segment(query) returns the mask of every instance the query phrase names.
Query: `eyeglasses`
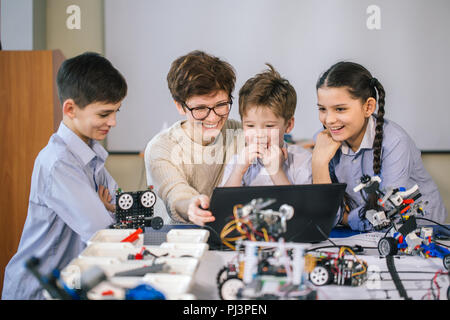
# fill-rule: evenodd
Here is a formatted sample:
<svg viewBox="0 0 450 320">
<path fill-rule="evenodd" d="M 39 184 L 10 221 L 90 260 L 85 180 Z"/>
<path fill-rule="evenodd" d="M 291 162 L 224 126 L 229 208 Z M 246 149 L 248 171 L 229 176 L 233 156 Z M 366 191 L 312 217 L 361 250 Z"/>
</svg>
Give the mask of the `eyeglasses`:
<svg viewBox="0 0 450 320">
<path fill-rule="evenodd" d="M 199 120 L 203 120 L 207 118 L 212 110 L 213 110 L 216 115 L 222 117 L 224 117 L 229 114 L 232 104 L 232 100 L 228 101 L 219 103 L 212 107 L 203 106 L 191 108 L 187 106 L 185 102 L 182 102 L 183 106 L 190 111 L 194 119 Z"/>
</svg>

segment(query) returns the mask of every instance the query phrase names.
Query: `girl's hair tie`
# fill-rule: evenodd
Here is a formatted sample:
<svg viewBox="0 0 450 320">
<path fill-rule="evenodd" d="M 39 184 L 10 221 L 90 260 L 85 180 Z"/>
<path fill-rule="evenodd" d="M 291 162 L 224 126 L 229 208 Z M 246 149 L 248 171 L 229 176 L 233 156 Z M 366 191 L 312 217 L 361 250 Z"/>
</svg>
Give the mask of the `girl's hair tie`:
<svg viewBox="0 0 450 320">
<path fill-rule="evenodd" d="M 370 83 L 370 87 L 375 87 L 378 82 L 378 81 L 374 76 L 372 79 L 371 77 Z"/>
</svg>

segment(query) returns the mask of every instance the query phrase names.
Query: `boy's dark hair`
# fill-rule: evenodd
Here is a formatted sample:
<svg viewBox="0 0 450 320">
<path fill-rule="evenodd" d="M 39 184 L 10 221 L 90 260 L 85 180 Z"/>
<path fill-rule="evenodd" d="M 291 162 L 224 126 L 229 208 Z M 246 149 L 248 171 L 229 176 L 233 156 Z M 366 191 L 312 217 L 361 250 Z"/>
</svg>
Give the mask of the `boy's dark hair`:
<svg viewBox="0 0 450 320">
<path fill-rule="evenodd" d="M 287 121 L 294 116 L 297 102 L 297 96 L 294 88 L 287 79 L 281 77 L 271 64 L 267 63 L 265 64 L 270 68 L 247 80 L 239 92 L 239 113 L 241 118 L 246 114 L 248 107 L 257 106 L 262 106 L 270 108 L 275 115 L 284 119 Z"/>
<path fill-rule="evenodd" d="M 338 88 L 343 87 L 347 89 L 351 96 L 356 99 L 360 99 L 364 103 L 371 97 L 378 101 L 378 110 L 376 118 L 375 137 L 373 145 L 373 170 L 375 175 L 379 175 L 381 171 L 381 154 L 383 135 L 383 129 L 385 110 L 385 91 L 381 83 L 375 78 L 371 74 L 368 70 L 361 65 L 353 62 L 347 62 L 341 61 L 330 67 L 318 80 L 316 86 L 316 90 L 323 87 Z M 377 203 L 376 195 L 369 196 L 366 210 L 370 209 L 374 209 L 378 207 Z"/>
<path fill-rule="evenodd" d="M 230 64 L 218 58 L 198 50 L 189 53 L 176 59 L 172 64 L 167 76 L 168 87 L 174 100 L 180 103 L 183 103 L 192 96 L 210 94 L 222 90 L 226 92 L 231 100 L 235 84 L 236 78 L 234 69 Z"/>
<path fill-rule="evenodd" d="M 91 52 L 86 52 L 82 54 L 69 59 L 65 60 L 58 71 L 57 78 L 57 83 L 59 98 L 62 105 L 66 99 L 73 99 L 79 108 L 83 108 L 88 105 L 95 102 L 114 103 L 120 102 L 127 94 L 127 84 L 125 79 L 117 69 L 108 60 L 97 53 Z"/>
</svg>

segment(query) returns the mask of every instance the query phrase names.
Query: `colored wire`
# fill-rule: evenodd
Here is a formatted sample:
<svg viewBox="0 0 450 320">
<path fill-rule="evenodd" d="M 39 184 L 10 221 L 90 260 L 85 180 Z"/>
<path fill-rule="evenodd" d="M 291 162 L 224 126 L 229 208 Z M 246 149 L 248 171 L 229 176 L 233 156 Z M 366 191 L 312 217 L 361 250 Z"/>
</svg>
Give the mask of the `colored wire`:
<svg viewBox="0 0 450 320">
<path fill-rule="evenodd" d="M 348 247 L 347 247 L 344 246 L 340 248 L 338 256 L 340 258 L 344 257 L 345 253 L 345 251 L 348 251 L 349 253 L 353 255 L 353 256 L 356 260 L 362 266 L 363 270 L 359 271 L 361 272 L 353 273 L 352 276 L 353 277 L 366 273 L 367 269 L 365 266 L 365 263 L 359 259 L 353 251 Z"/>
<path fill-rule="evenodd" d="M 425 218 L 421 217 L 416 217 L 416 220 L 423 220 L 434 223 L 435 224 L 449 231 L 450 231 L 450 228 L 449 228 L 446 226 L 430 219 Z"/>
</svg>

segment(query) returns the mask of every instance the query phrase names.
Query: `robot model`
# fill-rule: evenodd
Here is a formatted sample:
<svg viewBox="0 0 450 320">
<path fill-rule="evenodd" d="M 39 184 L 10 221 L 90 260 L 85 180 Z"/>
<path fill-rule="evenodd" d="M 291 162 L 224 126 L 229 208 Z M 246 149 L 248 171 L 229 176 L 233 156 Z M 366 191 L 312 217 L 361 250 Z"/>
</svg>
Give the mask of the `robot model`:
<svg viewBox="0 0 450 320">
<path fill-rule="evenodd" d="M 422 218 L 417 217 L 424 214 L 421 203 L 415 201 L 421 197 L 418 185 L 414 185 L 411 189 L 406 190 L 403 188 L 388 188 L 385 190 L 380 190 L 381 179 L 377 176 L 371 177 L 364 175 L 360 180 L 360 184 L 354 188 L 355 193 L 364 191 L 367 194 L 376 194 L 381 210 L 367 210 L 366 217 L 375 230 L 381 230 L 389 228 L 384 237 L 379 240 L 378 245 L 378 250 L 381 256 L 394 255 L 398 253 L 421 256 L 425 258 L 434 257 L 443 259 L 443 264 L 447 271 L 450 267 L 450 250 L 438 244 L 433 241 L 433 228 L 429 227 L 418 227 L 417 220 Z"/>
<path fill-rule="evenodd" d="M 294 213 L 294 208 L 286 204 L 281 205 L 278 211 L 264 209 L 277 201 L 274 199 L 266 199 L 258 198 L 245 205 L 237 204 L 233 209 L 233 219 L 226 224 L 222 230 L 220 236 L 223 243 L 234 251 L 236 247 L 231 243 L 238 240 L 267 241 L 276 241 L 283 234 L 287 231 L 287 221 L 293 217 Z M 234 232 L 233 236 L 230 235 Z"/>
<path fill-rule="evenodd" d="M 157 198 L 155 194 L 152 190 L 154 186 L 150 186 L 148 190 L 132 192 L 124 192 L 119 188 L 116 193 L 116 223 L 112 225 L 112 228 L 119 229 L 128 228 L 135 229 L 147 227 L 151 227 L 156 230 L 160 229 L 163 225 L 163 221 L 161 217 L 154 217 L 154 206 Z"/>
<path fill-rule="evenodd" d="M 346 286 L 361 286 L 367 279 L 367 272 L 368 266 L 366 262 L 358 258 L 354 252 L 349 248 L 344 246 L 339 248 L 339 252 L 325 252 L 317 250 L 310 252 L 305 255 L 305 265 L 309 274 L 309 279 L 315 286 L 321 286 L 331 284 Z"/>
<path fill-rule="evenodd" d="M 239 246 L 243 245 L 244 251 L 240 250 L 233 260 L 226 266 L 220 270 L 217 276 L 217 282 L 220 298 L 224 300 L 247 299 L 303 300 L 312 300 L 317 298 L 317 293 L 307 280 L 307 275 L 304 269 L 304 254 L 306 245 L 297 243 L 287 243 L 281 238 L 278 242 L 244 241 L 238 243 Z"/>
</svg>

